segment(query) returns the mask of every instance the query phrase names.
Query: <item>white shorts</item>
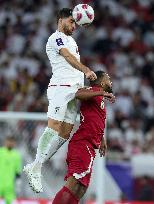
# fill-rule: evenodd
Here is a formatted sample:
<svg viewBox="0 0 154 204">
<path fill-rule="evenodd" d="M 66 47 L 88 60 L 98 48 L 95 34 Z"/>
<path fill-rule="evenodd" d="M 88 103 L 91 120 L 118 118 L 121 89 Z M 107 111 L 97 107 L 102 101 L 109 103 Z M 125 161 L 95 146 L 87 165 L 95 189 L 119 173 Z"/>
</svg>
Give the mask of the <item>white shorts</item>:
<svg viewBox="0 0 154 204">
<path fill-rule="evenodd" d="M 74 124 L 76 120 L 77 112 L 77 102 L 75 98 L 75 94 L 80 87 L 76 85 L 74 86 L 52 86 L 48 87 L 47 92 L 47 97 L 49 102 L 47 115 L 48 117 L 49 118 L 60 121 L 63 121 L 67 123 Z"/>
</svg>

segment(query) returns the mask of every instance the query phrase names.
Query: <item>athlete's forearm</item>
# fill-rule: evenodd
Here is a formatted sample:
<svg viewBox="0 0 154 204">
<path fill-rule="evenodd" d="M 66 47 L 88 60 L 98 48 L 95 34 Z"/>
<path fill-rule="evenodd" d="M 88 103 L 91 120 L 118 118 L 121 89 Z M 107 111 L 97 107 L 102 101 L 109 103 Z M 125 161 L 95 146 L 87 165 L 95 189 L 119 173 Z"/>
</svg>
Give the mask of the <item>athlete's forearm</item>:
<svg viewBox="0 0 154 204">
<path fill-rule="evenodd" d="M 76 59 L 77 58 L 72 55 L 71 55 L 65 58 L 68 63 L 70 64 L 76 69 L 84 73 L 87 73 L 89 70 L 89 68 L 84 65 Z"/>
<path fill-rule="evenodd" d="M 75 97 L 80 100 L 88 100 L 96 96 L 102 96 L 107 99 L 111 102 L 113 103 L 115 100 L 115 98 L 113 94 L 111 93 L 106 92 L 102 90 L 96 91 L 89 90 L 85 88 L 81 88 L 83 89 L 79 89 L 76 93 Z"/>
<path fill-rule="evenodd" d="M 106 144 L 106 139 L 104 135 L 105 134 L 103 134 L 101 142 L 102 144 Z"/>
<path fill-rule="evenodd" d="M 81 89 L 77 91 L 75 97 L 80 100 L 88 100 L 96 96 L 104 96 L 104 92 L 102 91 L 94 91 L 96 92 L 89 90 L 85 89 Z"/>
<path fill-rule="evenodd" d="M 76 57 L 69 52 L 69 51 L 64 48 L 60 50 L 60 53 L 71 66 L 80 71 L 84 73 L 87 73 L 90 69 L 78 61 Z"/>
</svg>

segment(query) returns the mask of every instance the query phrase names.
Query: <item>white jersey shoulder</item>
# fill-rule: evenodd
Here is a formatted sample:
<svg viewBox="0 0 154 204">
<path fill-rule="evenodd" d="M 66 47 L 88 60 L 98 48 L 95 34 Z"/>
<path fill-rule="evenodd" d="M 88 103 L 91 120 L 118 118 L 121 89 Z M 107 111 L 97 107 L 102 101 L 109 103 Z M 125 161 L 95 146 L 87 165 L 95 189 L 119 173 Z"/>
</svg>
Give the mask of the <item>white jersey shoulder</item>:
<svg viewBox="0 0 154 204">
<path fill-rule="evenodd" d="M 46 51 L 48 56 L 52 63 L 52 60 L 55 60 L 55 55 L 59 54 L 61 56 L 59 53 L 59 50 L 62 48 L 67 48 L 72 54 L 76 56 L 78 60 L 80 60 L 80 56 L 78 51 L 78 47 L 74 39 L 70 36 L 68 36 L 61 32 L 56 31 L 56 32 L 51 35 L 48 40 L 46 47 Z"/>
<path fill-rule="evenodd" d="M 64 57 L 59 54 L 60 49 L 64 48 L 68 49 L 70 53 L 74 55 L 77 59 L 79 61 L 80 61 L 80 57 L 77 44 L 74 39 L 70 36 L 68 36 L 61 32 L 57 31 L 51 35 L 48 40 L 46 46 L 46 52 L 51 64 L 52 70 L 53 75 L 51 80 L 50 83 L 58 83 L 58 81 L 61 81 L 61 83 L 71 83 L 70 80 L 72 80 L 73 81 L 76 77 L 75 84 L 77 81 L 81 82 L 81 77 L 83 82 L 84 74 L 77 70 L 73 67 L 66 61 Z"/>
</svg>

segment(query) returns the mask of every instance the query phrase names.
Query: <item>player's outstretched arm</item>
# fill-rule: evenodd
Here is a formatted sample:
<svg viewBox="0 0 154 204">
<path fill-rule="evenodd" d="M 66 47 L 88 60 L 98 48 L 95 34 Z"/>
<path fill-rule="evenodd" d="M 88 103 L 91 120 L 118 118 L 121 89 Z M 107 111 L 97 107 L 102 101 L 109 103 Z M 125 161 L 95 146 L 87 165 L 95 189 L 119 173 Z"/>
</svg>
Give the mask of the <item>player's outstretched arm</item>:
<svg viewBox="0 0 154 204">
<path fill-rule="evenodd" d="M 79 62 L 75 56 L 71 54 L 67 48 L 61 48 L 59 52 L 61 56 L 62 55 L 68 63 L 76 69 L 82 72 L 86 75 L 86 78 L 90 80 L 94 80 L 98 78 L 97 77 L 96 74 L 92 71 L 86 66 Z"/>
<path fill-rule="evenodd" d="M 110 102 L 114 102 L 115 98 L 113 94 L 112 93 L 108 93 L 102 90 L 98 91 L 93 91 L 86 88 L 81 88 L 83 89 L 79 89 L 76 93 L 75 97 L 80 100 L 89 100 L 94 97 L 97 96 L 103 96 L 109 100 Z"/>
</svg>

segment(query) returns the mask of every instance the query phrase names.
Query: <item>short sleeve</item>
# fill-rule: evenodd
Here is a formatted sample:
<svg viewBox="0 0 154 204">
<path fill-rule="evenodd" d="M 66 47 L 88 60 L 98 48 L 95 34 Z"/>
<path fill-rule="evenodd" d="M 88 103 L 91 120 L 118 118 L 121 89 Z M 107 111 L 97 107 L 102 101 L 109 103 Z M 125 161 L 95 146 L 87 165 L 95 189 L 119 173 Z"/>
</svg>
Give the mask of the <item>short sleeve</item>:
<svg viewBox="0 0 154 204">
<path fill-rule="evenodd" d="M 52 45 L 56 51 L 57 52 L 59 53 L 59 50 L 62 48 L 66 48 L 66 40 L 64 36 L 62 35 L 55 35 L 53 39 L 52 40 Z"/>
</svg>

